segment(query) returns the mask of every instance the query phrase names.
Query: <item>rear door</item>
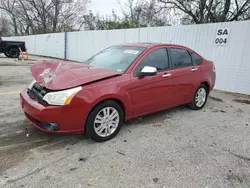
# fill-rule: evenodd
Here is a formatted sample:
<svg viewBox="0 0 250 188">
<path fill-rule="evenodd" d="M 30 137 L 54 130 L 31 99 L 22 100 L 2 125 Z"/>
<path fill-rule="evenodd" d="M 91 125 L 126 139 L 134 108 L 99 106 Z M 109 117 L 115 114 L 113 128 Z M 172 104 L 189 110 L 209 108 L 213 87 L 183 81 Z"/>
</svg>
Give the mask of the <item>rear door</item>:
<svg viewBox="0 0 250 188">
<path fill-rule="evenodd" d="M 168 48 L 169 53 L 171 60 L 172 67 L 174 71 L 174 83 L 176 86 L 178 90 L 176 97 L 177 104 L 182 104 L 191 102 L 195 92 L 200 82 L 200 74 L 199 65 L 194 64 L 192 60 L 191 54 L 186 49 L 178 48 Z"/>
<path fill-rule="evenodd" d="M 166 48 L 159 48 L 151 51 L 139 64 L 134 71 L 134 74 L 131 80 L 131 87 L 129 93 L 131 100 L 133 112 L 134 116 L 142 115 L 154 111 L 171 106 L 172 102 L 171 98 L 175 95 L 174 90 L 175 86 L 172 77 L 171 70 L 169 70 L 170 64 L 168 54 Z M 137 76 L 144 66 L 151 66 L 157 68 L 157 75 L 153 76 L 139 77 Z"/>
</svg>

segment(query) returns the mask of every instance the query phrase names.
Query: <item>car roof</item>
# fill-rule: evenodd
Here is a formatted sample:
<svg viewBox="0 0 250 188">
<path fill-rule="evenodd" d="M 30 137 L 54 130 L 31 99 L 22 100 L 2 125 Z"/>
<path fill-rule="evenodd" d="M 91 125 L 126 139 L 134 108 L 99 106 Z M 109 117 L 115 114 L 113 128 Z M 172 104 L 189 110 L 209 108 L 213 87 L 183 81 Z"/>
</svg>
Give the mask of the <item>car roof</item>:
<svg viewBox="0 0 250 188">
<path fill-rule="evenodd" d="M 173 44 L 169 43 L 171 44 L 165 43 L 124 43 L 126 44 L 121 44 L 116 46 L 130 46 L 139 47 L 150 48 L 160 46 L 168 46 L 175 47 L 188 48 L 186 47 L 181 45 Z"/>
</svg>

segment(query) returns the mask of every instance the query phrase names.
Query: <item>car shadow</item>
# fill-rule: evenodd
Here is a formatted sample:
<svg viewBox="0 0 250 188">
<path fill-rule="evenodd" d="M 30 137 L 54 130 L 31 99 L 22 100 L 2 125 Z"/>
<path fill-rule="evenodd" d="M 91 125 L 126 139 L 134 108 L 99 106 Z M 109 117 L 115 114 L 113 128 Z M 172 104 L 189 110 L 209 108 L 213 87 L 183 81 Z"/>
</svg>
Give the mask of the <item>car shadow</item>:
<svg viewBox="0 0 250 188">
<path fill-rule="evenodd" d="M 63 149 L 69 150 L 71 146 L 76 144 L 82 142 L 86 144 L 93 144 L 97 143 L 90 139 L 84 134 L 65 134 L 47 133 L 43 132 L 32 125 L 27 119 L 20 121 L 16 122 L 18 129 L 14 133 L 3 136 L 0 135 L 0 148 L 1 158 L 0 171 L 5 172 L 4 171 L 20 162 L 26 158 L 29 154 L 31 150 L 40 148 L 39 150 L 48 152 L 49 151 L 53 151 Z M 128 130 L 133 127 L 137 126 L 141 124 L 144 125 L 151 124 L 154 126 L 160 125 L 164 120 L 173 118 L 174 114 L 182 111 L 188 111 L 189 109 L 184 105 L 170 109 L 154 113 L 130 120 L 124 123 Z M 12 163 L 14 159 L 15 163 Z"/>
<path fill-rule="evenodd" d="M 8 57 L 4 56 L 0 56 L 0 59 L 19 59 L 17 58 Z"/>
<path fill-rule="evenodd" d="M 27 150 L 37 148 L 39 147 L 45 150 L 54 150 L 66 147 L 68 145 L 73 145 L 77 143 L 87 139 L 87 136 L 84 134 L 65 134 L 47 133 L 42 131 L 35 127 L 27 120 L 24 120 L 16 122 L 18 129 L 13 133 L 0 137 L 0 145 L 1 145 L 0 149 L 22 148 Z M 131 126 L 139 124 L 150 124 L 165 120 L 173 117 L 173 113 L 182 110 L 189 110 L 184 106 L 180 106 L 175 108 L 163 111 L 158 112 L 130 120 L 124 123 L 126 125 Z"/>
<path fill-rule="evenodd" d="M 7 147 L 23 146 L 28 148 L 31 149 L 45 145 L 51 145 L 60 143 L 64 143 L 65 144 L 60 144 L 56 147 L 59 147 L 56 149 L 60 149 L 59 145 L 63 147 L 68 144 L 72 145 L 86 138 L 82 135 L 63 134 L 49 133 L 42 132 L 42 131 L 32 125 L 31 124 L 31 123 L 24 119 L 23 123 L 19 127 L 20 130 L 16 131 L 16 132 L 0 138 L 0 144 L 2 149 L 4 147 L 9 148 Z"/>
<path fill-rule="evenodd" d="M 74 145 L 86 139 L 86 135 L 81 135 L 59 134 L 45 133 L 34 127 L 25 119 L 18 127 L 19 130 L 15 130 L 15 132 L 7 135 L 0 135 L 0 154 L 1 152 L 0 161 L 1 159 L 0 168 L 0 174 L 10 168 L 14 166 L 18 163 L 22 161 L 29 155 L 32 150 L 37 149 L 48 152 L 65 148 L 65 149 L 70 148 L 70 146 Z"/>
<path fill-rule="evenodd" d="M 130 121 L 125 122 L 125 125 L 132 126 L 130 125 L 145 124 L 152 124 L 157 123 L 161 121 L 163 121 L 167 119 L 171 119 L 173 116 L 173 114 L 178 112 L 179 111 L 186 111 L 191 110 L 185 105 L 181 105 L 183 106 L 180 106 L 165 110 L 157 112 L 143 116 L 134 119 L 128 120 Z"/>
</svg>

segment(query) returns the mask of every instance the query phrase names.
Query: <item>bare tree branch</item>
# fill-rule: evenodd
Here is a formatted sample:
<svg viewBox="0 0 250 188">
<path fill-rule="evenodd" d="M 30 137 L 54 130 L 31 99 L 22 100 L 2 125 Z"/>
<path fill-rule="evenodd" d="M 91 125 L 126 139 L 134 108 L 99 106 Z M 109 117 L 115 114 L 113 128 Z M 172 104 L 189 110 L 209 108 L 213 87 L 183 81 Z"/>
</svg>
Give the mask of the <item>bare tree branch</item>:
<svg viewBox="0 0 250 188">
<path fill-rule="evenodd" d="M 238 19 L 238 17 L 244 13 L 248 10 L 250 9 L 250 0 L 246 0 L 241 7 L 233 17 L 233 19 L 232 17 L 229 21 L 239 20 Z"/>
<path fill-rule="evenodd" d="M 235 21 L 233 20 L 245 19 L 247 12 L 250 8 L 250 0 L 233 0 L 235 1 L 227 0 L 160 0 L 158 1 L 165 5 L 164 7 L 169 9 L 176 9 L 182 12 L 183 14 L 183 19 L 190 18 L 192 24 L 193 23 L 199 23 L 216 22 Z"/>
</svg>

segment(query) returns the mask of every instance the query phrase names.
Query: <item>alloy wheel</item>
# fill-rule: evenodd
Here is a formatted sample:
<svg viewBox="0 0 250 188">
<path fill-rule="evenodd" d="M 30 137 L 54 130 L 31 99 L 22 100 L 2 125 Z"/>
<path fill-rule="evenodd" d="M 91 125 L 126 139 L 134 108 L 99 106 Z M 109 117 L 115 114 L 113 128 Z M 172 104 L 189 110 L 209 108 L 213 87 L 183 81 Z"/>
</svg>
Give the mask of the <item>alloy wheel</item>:
<svg viewBox="0 0 250 188">
<path fill-rule="evenodd" d="M 197 107 L 201 107 L 206 101 L 206 96 L 207 98 L 206 93 L 206 92 L 205 88 L 199 88 L 199 89 L 196 94 L 195 101 L 195 105 L 196 103 Z"/>
<path fill-rule="evenodd" d="M 106 107 L 99 111 L 99 112 L 96 116 L 94 120 L 94 129 L 97 135 L 101 137 L 107 137 L 114 133 L 116 130 L 119 124 L 119 122 L 120 120 L 118 111 L 115 108 L 111 107 Z"/>
</svg>

